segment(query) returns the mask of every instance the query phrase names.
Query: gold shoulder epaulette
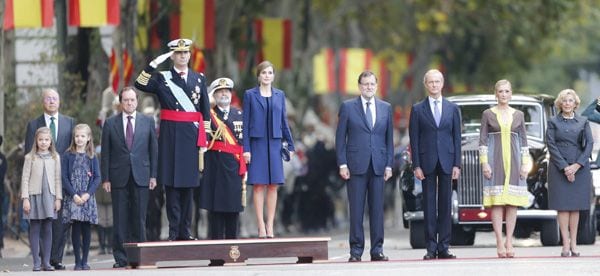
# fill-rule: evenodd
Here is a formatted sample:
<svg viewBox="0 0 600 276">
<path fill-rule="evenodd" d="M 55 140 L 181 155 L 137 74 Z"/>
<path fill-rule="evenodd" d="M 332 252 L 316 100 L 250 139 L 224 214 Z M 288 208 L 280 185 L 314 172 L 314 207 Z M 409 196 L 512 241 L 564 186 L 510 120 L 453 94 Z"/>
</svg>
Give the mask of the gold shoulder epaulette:
<svg viewBox="0 0 600 276">
<path fill-rule="evenodd" d="M 142 85 L 147 85 L 151 76 L 150 74 L 144 71 L 142 71 L 138 77 L 137 76 L 136 82 L 140 83 Z"/>
</svg>

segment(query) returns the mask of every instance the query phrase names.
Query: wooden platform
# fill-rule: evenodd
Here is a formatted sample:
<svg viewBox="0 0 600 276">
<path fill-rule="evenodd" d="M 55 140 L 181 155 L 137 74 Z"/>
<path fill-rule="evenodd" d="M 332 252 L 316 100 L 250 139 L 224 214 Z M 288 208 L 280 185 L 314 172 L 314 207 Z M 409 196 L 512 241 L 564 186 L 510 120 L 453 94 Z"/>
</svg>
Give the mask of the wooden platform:
<svg viewBox="0 0 600 276">
<path fill-rule="evenodd" d="M 124 244 L 129 264 L 132 268 L 145 267 L 156 267 L 156 262 L 169 261 L 210 260 L 212 265 L 222 265 L 226 263 L 242 263 L 251 258 L 298 257 L 297 263 L 310 263 L 316 260 L 328 260 L 328 242 L 332 239 L 329 237 L 312 237 L 308 238 L 288 238 L 220 240 L 176 241 L 133 243 Z"/>
</svg>

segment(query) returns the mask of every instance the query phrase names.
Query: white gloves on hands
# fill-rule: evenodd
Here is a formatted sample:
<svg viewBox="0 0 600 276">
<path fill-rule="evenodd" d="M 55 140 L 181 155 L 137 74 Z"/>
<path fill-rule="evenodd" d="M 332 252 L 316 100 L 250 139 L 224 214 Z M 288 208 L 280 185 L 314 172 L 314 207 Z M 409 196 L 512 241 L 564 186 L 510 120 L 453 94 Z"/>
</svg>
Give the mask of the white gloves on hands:
<svg viewBox="0 0 600 276">
<path fill-rule="evenodd" d="M 157 57 L 153 60 L 151 61 L 149 65 L 154 68 L 157 68 L 158 65 L 162 63 L 166 60 L 172 55 L 174 51 L 170 51 L 170 52 L 163 54 Z"/>
</svg>

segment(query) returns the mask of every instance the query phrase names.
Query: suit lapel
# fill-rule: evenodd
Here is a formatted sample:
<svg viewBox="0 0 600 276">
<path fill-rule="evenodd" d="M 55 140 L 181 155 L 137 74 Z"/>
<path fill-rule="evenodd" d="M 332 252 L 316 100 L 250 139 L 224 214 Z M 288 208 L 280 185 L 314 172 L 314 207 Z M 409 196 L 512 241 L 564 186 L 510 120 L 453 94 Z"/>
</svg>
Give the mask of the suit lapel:
<svg viewBox="0 0 600 276">
<path fill-rule="evenodd" d="M 434 127 L 437 127 L 432 113 L 430 104 L 429 103 L 429 99 L 428 97 L 424 99 L 423 106 L 423 113 L 425 113 L 425 116 L 430 122 Z M 441 123 L 441 120 L 440 121 Z"/>
<path fill-rule="evenodd" d="M 260 105 L 263 109 L 264 110 L 266 108 L 261 95 L 260 94 L 260 89 L 258 86 L 253 92 L 253 94 L 256 100 Z"/>
<path fill-rule="evenodd" d="M 375 123 L 373 129 L 375 129 L 379 123 L 380 122 L 381 122 L 385 123 L 386 122 L 381 120 L 385 120 L 385 116 L 386 116 L 384 108 L 384 106 L 380 100 L 376 99 L 375 98 L 376 114 Z"/>
<path fill-rule="evenodd" d="M 359 114 L 360 117 L 363 122 L 365 127 L 370 131 L 371 129 L 371 125 L 370 127 L 366 119 L 365 111 L 363 108 L 361 98 L 362 97 L 358 96 L 355 102 L 355 107 L 357 114 Z"/>
<path fill-rule="evenodd" d="M 182 88 L 187 95 L 189 90 L 187 86 L 186 80 L 183 80 L 179 75 L 174 69 L 175 68 L 171 68 L 171 73 L 172 77 L 171 80 L 177 85 Z M 188 72 L 187 77 L 189 80 L 190 74 Z"/>
<path fill-rule="evenodd" d="M 122 145 L 126 148 L 127 148 L 127 144 L 126 143 L 124 130 L 123 119 L 123 113 L 120 113 L 116 118 L 115 117 L 116 121 L 114 125 L 116 129 L 115 130 L 119 138 L 122 142 Z"/>
</svg>

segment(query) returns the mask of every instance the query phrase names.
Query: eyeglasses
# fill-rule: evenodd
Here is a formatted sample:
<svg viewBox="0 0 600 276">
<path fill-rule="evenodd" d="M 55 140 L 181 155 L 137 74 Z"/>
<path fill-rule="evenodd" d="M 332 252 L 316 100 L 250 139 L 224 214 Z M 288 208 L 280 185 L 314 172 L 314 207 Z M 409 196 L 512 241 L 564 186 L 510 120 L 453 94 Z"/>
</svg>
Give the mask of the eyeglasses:
<svg viewBox="0 0 600 276">
<path fill-rule="evenodd" d="M 56 102 L 60 99 L 57 97 L 47 96 L 49 97 L 44 97 L 44 102 Z"/>
</svg>

